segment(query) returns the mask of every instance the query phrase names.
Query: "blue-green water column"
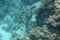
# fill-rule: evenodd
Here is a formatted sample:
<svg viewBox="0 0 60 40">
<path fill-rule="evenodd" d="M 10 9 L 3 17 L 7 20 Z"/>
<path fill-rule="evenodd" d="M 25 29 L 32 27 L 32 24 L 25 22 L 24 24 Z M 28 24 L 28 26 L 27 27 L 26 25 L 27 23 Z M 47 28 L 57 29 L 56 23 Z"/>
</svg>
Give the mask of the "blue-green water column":
<svg viewBox="0 0 60 40">
<path fill-rule="evenodd" d="M 36 4 L 41 4 L 41 1 L 39 0 L 31 0 L 33 1 L 29 0 L 0 0 L 0 40 L 11 40 L 15 38 L 16 37 L 23 37 L 28 36 L 28 33 L 29 29 L 30 29 L 35 26 L 36 26 L 36 17 L 35 19 L 36 14 L 35 14 L 33 6 L 34 7 L 35 6 L 37 8 L 40 6 Z"/>
</svg>

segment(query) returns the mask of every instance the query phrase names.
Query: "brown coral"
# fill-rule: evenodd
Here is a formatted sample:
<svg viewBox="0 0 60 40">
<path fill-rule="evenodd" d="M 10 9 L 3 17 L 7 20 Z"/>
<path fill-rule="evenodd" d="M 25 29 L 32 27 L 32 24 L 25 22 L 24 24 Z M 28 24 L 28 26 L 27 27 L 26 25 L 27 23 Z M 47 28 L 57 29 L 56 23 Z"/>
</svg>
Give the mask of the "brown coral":
<svg viewBox="0 0 60 40">
<path fill-rule="evenodd" d="M 57 35 L 48 31 L 48 29 L 44 27 L 38 27 L 34 28 L 29 32 L 36 37 L 37 38 L 39 38 L 36 40 L 40 40 L 42 36 L 43 39 L 44 37 L 49 39 L 47 40 L 54 40 L 55 39 Z M 45 33 L 46 33 L 46 34 L 45 35 Z"/>
<path fill-rule="evenodd" d="M 52 14 L 54 15 L 52 15 L 48 18 L 47 23 L 48 23 L 53 26 L 56 27 L 60 26 L 60 6 L 59 8 L 60 4 L 59 5 L 60 1 L 58 0 L 56 2 L 55 0 L 55 5 L 56 7 L 54 11 L 56 12 Z"/>
<path fill-rule="evenodd" d="M 16 40 L 29 40 L 29 37 L 23 37 L 21 38 L 17 37 Z"/>
</svg>

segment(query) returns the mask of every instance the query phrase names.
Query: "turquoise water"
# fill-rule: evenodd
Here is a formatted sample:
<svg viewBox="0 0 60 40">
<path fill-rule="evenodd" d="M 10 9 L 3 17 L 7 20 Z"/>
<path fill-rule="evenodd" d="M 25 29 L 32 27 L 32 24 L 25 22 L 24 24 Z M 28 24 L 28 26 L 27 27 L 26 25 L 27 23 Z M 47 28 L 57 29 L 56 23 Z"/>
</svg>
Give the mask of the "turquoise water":
<svg viewBox="0 0 60 40">
<path fill-rule="evenodd" d="M 41 1 L 39 0 L 0 0 L 0 40 L 11 40 L 15 38 L 16 37 L 21 37 L 28 36 L 28 33 L 29 29 L 35 26 L 36 26 L 36 17 L 35 19 L 36 14 L 34 12 L 34 8 L 33 7 L 37 8 L 41 5 Z"/>
</svg>

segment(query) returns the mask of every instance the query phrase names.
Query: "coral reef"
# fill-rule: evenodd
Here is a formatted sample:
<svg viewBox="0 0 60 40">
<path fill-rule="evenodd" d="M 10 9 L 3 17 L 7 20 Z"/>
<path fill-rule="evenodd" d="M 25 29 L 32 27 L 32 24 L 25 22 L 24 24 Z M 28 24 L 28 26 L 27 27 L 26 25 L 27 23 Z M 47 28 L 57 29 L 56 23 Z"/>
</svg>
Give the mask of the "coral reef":
<svg viewBox="0 0 60 40">
<path fill-rule="evenodd" d="M 56 38 L 57 34 L 49 32 L 47 28 L 41 27 L 34 27 L 36 28 L 32 28 L 30 31 L 30 35 L 29 36 L 24 38 L 25 37 L 21 38 L 16 38 L 16 40 L 53 40 Z M 27 38 L 28 39 L 26 39 L 26 38 Z"/>
<path fill-rule="evenodd" d="M 35 27 L 37 28 L 33 28 L 30 33 L 32 34 L 30 35 L 34 35 L 36 38 L 36 40 L 40 40 L 38 39 L 45 40 L 54 40 L 56 38 L 57 34 L 49 32 L 47 28 L 41 27 Z"/>
<path fill-rule="evenodd" d="M 4 1 L 1 0 L 0 5 L 0 18 L 1 16 L 0 21 L 0 33 L 1 37 L 0 35 L 0 40 L 60 40 L 60 0 L 16 0 L 18 1 L 14 0 L 2 0 Z M 4 35 L 5 34 L 7 35 Z"/>
<path fill-rule="evenodd" d="M 47 18 L 48 20 L 48 17 L 54 13 L 55 6 L 54 3 L 55 0 L 48 0 L 50 1 L 46 0 L 45 1 L 41 1 L 43 2 L 41 6 L 42 7 L 40 7 L 35 10 L 36 16 L 37 14 L 36 21 L 37 19 L 36 23 L 37 21 L 37 26 L 40 26 L 44 24 L 46 20 Z"/>
<path fill-rule="evenodd" d="M 14 40 L 29 40 L 29 38 L 28 37 L 25 37 L 21 38 L 17 38 Z"/>
<path fill-rule="evenodd" d="M 54 15 L 50 16 L 47 21 L 47 23 L 55 27 L 59 27 L 60 25 L 60 13 L 59 12 L 55 12 L 57 13 L 54 13 Z M 60 11 L 60 10 L 56 10 L 56 11 Z"/>
<path fill-rule="evenodd" d="M 59 32 L 60 28 L 60 11 L 59 13 L 60 9 L 60 1 L 58 0 L 44 0 L 46 1 L 41 1 L 43 2 L 41 6 L 35 9 L 34 11 L 36 14 L 36 18 L 37 22 L 36 20 L 37 25 L 36 26 L 38 27 L 33 27 L 33 28 L 29 30 L 29 36 L 27 37 L 31 38 L 28 40 L 60 40 L 60 30 Z M 42 27 L 41 28 L 41 26 L 42 26 Z"/>
<path fill-rule="evenodd" d="M 47 23 L 50 24 L 55 27 L 59 27 L 60 25 L 60 12 L 58 11 L 60 11 L 59 7 L 60 9 L 59 5 L 60 6 L 59 2 L 60 3 L 59 1 L 56 1 L 55 4 L 56 7 L 54 11 L 56 12 L 52 14 L 54 15 L 51 15 L 48 19 Z"/>
</svg>

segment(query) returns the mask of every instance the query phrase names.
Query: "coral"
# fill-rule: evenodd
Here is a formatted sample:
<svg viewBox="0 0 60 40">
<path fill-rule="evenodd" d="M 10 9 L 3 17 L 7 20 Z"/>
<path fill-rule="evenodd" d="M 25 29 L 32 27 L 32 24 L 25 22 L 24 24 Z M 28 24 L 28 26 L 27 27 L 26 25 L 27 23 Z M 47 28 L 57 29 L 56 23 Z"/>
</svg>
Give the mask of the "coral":
<svg viewBox="0 0 60 40">
<path fill-rule="evenodd" d="M 60 11 L 59 7 L 60 9 L 59 5 L 60 7 L 59 3 L 60 3 L 59 1 L 56 1 L 55 4 L 56 7 L 54 11 L 56 12 L 52 14 L 54 15 L 49 16 L 48 21 L 47 19 L 47 23 L 53 26 L 54 27 L 59 27 L 60 25 Z M 56 4 L 57 4 L 57 5 L 56 6 Z"/>
<path fill-rule="evenodd" d="M 34 28 L 30 31 L 31 35 L 34 35 L 36 38 L 38 40 L 42 39 L 43 40 L 54 40 L 56 38 L 57 34 L 53 33 L 50 32 L 47 28 L 43 27 L 36 27 Z M 46 38 L 48 39 L 43 39 L 45 38 Z M 32 37 L 32 36 L 31 36 L 31 37 Z"/>
<path fill-rule="evenodd" d="M 39 7 L 38 8 L 34 9 L 34 11 L 36 15 L 36 19 L 37 20 L 36 23 L 37 23 L 37 27 L 33 27 L 32 29 L 29 30 L 29 36 L 28 36 L 30 39 L 27 40 L 60 40 L 59 38 L 60 36 L 58 36 L 59 34 L 58 33 L 60 32 L 57 30 L 56 29 L 60 28 L 60 12 L 59 11 L 60 11 L 59 7 L 60 8 L 60 5 L 59 5 L 60 3 L 59 3 L 60 1 L 57 2 L 56 0 L 45 0 L 45 1 L 43 1 L 44 3 Z M 53 28 L 51 26 L 56 27 L 56 29 Z M 51 28 L 51 30 L 49 29 L 49 26 Z M 45 26 L 43 26 L 45 23 L 46 27 Z M 54 30 L 56 30 L 55 32 Z M 52 25 L 50 26 L 50 25 Z M 57 27 L 59 27 L 57 28 Z M 58 6 L 59 5 L 59 6 Z M 42 26 L 42 27 L 41 26 Z M 53 30 L 54 29 L 54 30 Z M 53 31 L 53 32 L 52 31 Z M 56 31 L 57 31 L 57 32 Z M 58 32 L 58 33 L 57 32 Z"/>
<path fill-rule="evenodd" d="M 27 37 L 24 37 L 20 38 L 16 38 L 16 40 L 29 40 L 29 38 Z"/>
<path fill-rule="evenodd" d="M 42 27 L 36 27 L 34 28 L 33 28 L 29 31 L 30 33 L 28 37 L 24 37 L 20 38 L 18 37 L 14 39 L 18 40 L 53 40 L 56 38 L 57 34 L 49 32 L 50 31 L 46 28 Z M 48 39 L 46 39 L 46 38 L 47 38 Z"/>
<path fill-rule="evenodd" d="M 43 29 L 39 27 L 35 28 L 34 28 L 30 31 L 31 35 L 35 35 L 37 38 L 39 37 L 41 32 L 39 32 Z"/>
<path fill-rule="evenodd" d="M 36 16 L 37 14 L 36 19 L 37 21 L 36 22 L 38 26 L 40 26 L 44 24 L 45 24 L 46 19 L 48 19 L 50 15 L 52 15 L 54 12 L 55 7 L 54 2 L 56 0 L 48 0 L 50 1 L 46 0 L 44 1 L 43 1 L 42 5 L 36 9 L 35 10 Z"/>
<path fill-rule="evenodd" d="M 29 31 L 30 35 L 28 36 L 30 38 L 30 40 L 56 40 L 57 37 L 59 39 L 59 36 L 57 36 L 58 34 L 54 31 L 54 32 L 51 32 L 52 30 L 50 31 L 49 28 L 48 28 L 49 26 L 51 27 L 50 25 L 52 25 L 53 27 L 57 27 L 60 28 L 60 12 L 59 11 L 60 11 L 59 6 L 56 5 L 57 3 L 55 2 L 55 0 L 50 0 L 48 1 L 48 0 L 45 0 L 44 3 L 42 4 L 42 6 L 36 9 L 35 9 L 35 13 L 36 13 L 37 26 L 39 26 L 39 27 L 35 27 L 35 28 L 33 28 Z M 47 26 L 47 28 L 43 26 L 43 27 L 40 27 L 41 25 L 44 25 L 45 22 L 47 23 L 45 25 L 50 24 Z M 59 4 L 59 1 L 58 1 L 58 4 Z M 55 3 L 56 3 L 56 4 Z"/>
<path fill-rule="evenodd" d="M 0 33 L 4 36 L 3 40 L 6 40 L 8 38 L 7 40 L 55 40 L 60 40 L 60 1 L 58 0 L 2 0 L 4 1 L 1 0 L 0 5 L 0 18 L 1 16 L 0 20 L 1 18 L 0 25 Z M 10 35 L 9 36 L 9 38 L 7 36 L 6 35 Z M 6 34 L 5 36 L 4 33 Z"/>
<path fill-rule="evenodd" d="M 52 25 L 52 26 L 56 27 L 60 26 L 60 14 L 56 14 L 58 15 L 55 14 L 51 16 L 48 18 L 47 24 L 48 23 Z"/>
<path fill-rule="evenodd" d="M 30 35 L 27 37 L 23 37 L 21 38 L 17 37 L 16 40 L 55 40 L 55 39 L 57 35 L 58 34 L 52 33 L 46 28 L 42 27 L 34 27 L 36 28 L 32 28 L 29 32 L 30 32 Z"/>
</svg>

